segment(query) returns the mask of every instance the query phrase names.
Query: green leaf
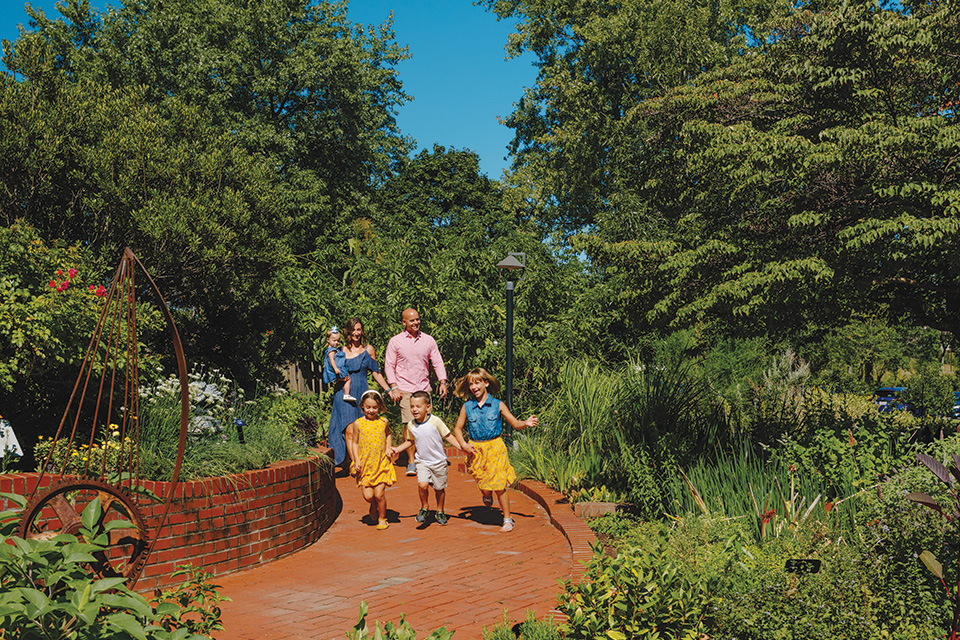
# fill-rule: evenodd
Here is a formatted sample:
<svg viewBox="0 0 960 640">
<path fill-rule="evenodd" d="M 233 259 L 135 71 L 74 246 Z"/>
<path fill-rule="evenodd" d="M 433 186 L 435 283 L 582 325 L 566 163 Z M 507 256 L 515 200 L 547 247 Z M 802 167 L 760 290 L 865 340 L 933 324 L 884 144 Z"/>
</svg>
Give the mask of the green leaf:
<svg viewBox="0 0 960 640">
<path fill-rule="evenodd" d="M 122 631 L 126 633 L 137 640 L 146 640 L 147 638 L 144 628 L 138 620 L 128 613 L 113 613 L 105 617 L 104 623 L 107 627 Z"/>
<path fill-rule="evenodd" d="M 102 515 L 102 508 L 99 499 L 94 499 L 86 506 L 81 514 L 81 522 L 84 528 L 90 531 L 92 531 L 99 522 Z"/>
<path fill-rule="evenodd" d="M 920 558 L 923 563 L 938 579 L 943 580 L 943 568 L 941 564 L 930 551 L 925 550 L 920 554 Z"/>
</svg>

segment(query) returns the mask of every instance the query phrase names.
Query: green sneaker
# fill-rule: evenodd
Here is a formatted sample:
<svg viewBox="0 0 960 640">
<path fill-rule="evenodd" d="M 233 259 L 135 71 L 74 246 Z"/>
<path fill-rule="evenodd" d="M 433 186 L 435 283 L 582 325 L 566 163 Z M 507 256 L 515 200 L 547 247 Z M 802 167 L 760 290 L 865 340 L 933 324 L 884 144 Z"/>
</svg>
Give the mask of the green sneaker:
<svg viewBox="0 0 960 640">
<path fill-rule="evenodd" d="M 448 522 L 448 516 L 442 512 L 438 512 L 435 517 L 437 524 L 442 525 L 446 525 Z"/>
<path fill-rule="evenodd" d="M 416 521 L 420 523 L 424 523 L 428 514 L 428 510 L 425 508 L 421 508 L 418 513 L 416 517 Z"/>
</svg>

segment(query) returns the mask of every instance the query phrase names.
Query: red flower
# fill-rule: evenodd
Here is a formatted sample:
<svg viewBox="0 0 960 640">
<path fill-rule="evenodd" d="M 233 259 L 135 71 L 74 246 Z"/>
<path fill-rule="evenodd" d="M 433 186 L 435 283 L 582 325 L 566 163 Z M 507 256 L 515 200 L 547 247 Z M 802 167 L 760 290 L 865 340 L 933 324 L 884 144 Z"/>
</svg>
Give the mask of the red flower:
<svg viewBox="0 0 960 640">
<path fill-rule="evenodd" d="M 68 277 L 72 279 L 77 274 L 77 270 L 74 268 L 70 268 L 68 271 Z"/>
<path fill-rule="evenodd" d="M 60 269 L 58 269 L 56 273 L 57 276 L 62 276 L 62 270 Z"/>
<path fill-rule="evenodd" d="M 766 524 L 771 521 L 774 516 L 776 515 L 776 511 L 773 509 L 762 513 L 762 523 Z"/>
<path fill-rule="evenodd" d="M 49 282 L 49 286 L 52 288 L 56 288 L 58 287 L 58 283 L 54 280 L 52 280 Z"/>
<path fill-rule="evenodd" d="M 833 507 L 834 507 L 834 503 L 829 501 L 824 504 L 825 511 L 828 512 L 832 511 Z"/>
<path fill-rule="evenodd" d="M 101 285 L 96 289 L 95 293 L 97 297 L 104 297 L 108 294 L 104 286 L 102 285 Z"/>
</svg>

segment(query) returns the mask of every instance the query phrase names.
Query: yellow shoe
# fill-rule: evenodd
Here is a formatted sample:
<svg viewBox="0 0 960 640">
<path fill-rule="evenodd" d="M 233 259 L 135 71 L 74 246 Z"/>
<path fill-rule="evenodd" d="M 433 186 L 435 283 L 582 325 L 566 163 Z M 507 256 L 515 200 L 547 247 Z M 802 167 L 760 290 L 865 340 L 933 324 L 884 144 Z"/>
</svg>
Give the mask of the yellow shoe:
<svg viewBox="0 0 960 640">
<path fill-rule="evenodd" d="M 379 530 L 384 530 L 388 528 L 389 524 L 386 519 L 380 519 L 379 522 L 376 527 Z"/>
</svg>

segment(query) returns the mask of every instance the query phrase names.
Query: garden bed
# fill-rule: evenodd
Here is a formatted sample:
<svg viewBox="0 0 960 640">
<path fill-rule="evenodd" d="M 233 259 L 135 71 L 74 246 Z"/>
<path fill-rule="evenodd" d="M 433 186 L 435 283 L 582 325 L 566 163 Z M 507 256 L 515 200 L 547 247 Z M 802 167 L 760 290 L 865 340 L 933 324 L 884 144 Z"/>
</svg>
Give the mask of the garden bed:
<svg viewBox="0 0 960 640">
<path fill-rule="evenodd" d="M 342 502 L 334 482 L 332 466 L 312 459 L 275 462 L 266 468 L 233 475 L 178 483 L 167 521 L 162 528 L 137 588 L 141 592 L 177 583 L 172 574 L 179 565 L 192 564 L 216 576 L 227 574 L 284 557 L 313 543 L 330 527 L 341 511 Z M 35 488 L 39 473 L 0 475 L 0 492 L 28 495 Z M 157 534 L 156 526 L 163 514 L 164 505 L 142 506 L 150 536 Z M 162 497 L 168 494 L 169 482 L 144 481 L 145 488 Z M 57 476 L 46 475 L 43 484 L 55 481 Z"/>
</svg>

